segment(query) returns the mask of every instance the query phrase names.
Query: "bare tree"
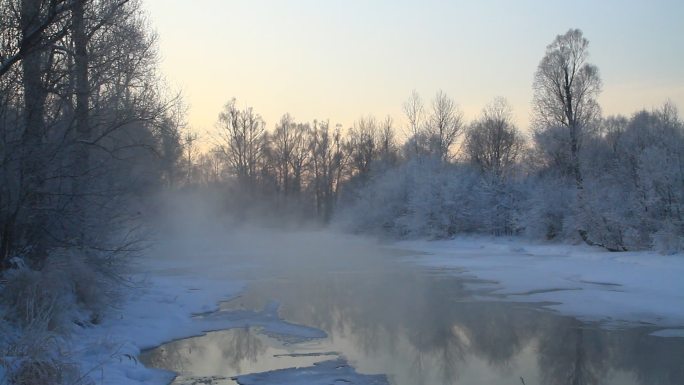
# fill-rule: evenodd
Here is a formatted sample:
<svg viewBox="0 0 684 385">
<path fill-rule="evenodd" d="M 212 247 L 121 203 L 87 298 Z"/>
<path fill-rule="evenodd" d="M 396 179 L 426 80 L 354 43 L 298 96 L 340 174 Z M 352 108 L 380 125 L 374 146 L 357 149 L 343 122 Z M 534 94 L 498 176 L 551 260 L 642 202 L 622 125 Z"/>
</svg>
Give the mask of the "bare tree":
<svg viewBox="0 0 684 385">
<path fill-rule="evenodd" d="M 347 168 L 347 153 L 345 152 L 341 134 L 341 127 L 338 125 L 332 133 L 328 122 L 320 122 L 314 121 L 311 133 L 310 144 L 312 171 L 312 181 L 316 208 L 316 212 L 322 221 L 327 221 L 331 218 L 338 194 L 340 184 L 343 176 Z"/>
<path fill-rule="evenodd" d="M 196 178 L 196 160 L 198 153 L 196 143 L 199 139 L 199 136 L 195 133 L 189 131 L 184 133 L 181 140 L 183 153 L 182 160 L 185 177 L 185 184 L 190 185 Z"/>
<path fill-rule="evenodd" d="M 583 137 L 589 125 L 599 116 L 600 112 L 596 99 L 601 89 L 601 82 L 597 67 L 587 62 L 589 41 L 584 37 L 580 29 L 571 29 L 563 35 L 558 35 L 552 43 L 547 46 L 545 55 L 539 64 L 534 79 L 534 115 L 538 131 L 555 127 L 562 127 L 566 133 L 567 149 L 569 156 L 569 169 L 579 189 L 582 184 L 582 177 L 580 168 L 579 155 Z"/>
<path fill-rule="evenodd" d="M 451 150 L 458 137 L 462 132 L 464 128 L 462 114 L 455 104 L 454 100 L 447 96 L 441 89 L 436 95 L 432 102 L 430 115 L 428 116 L 426 128 L 430 145 L 430 149 L 431 155 L 436 157 L 446 164 L 452 157 Z"/>
<path fill-rule="evenodd" d="M 378 129 L 376 119 L 372 116 L 363 117 L 356 121 L 353 127 L 349 130 L 348 135 L 347 144 L 351 162 L 352 172 L 362 180 L 367 179 L 370 174 L 372 165 L 377 156 L 377 145 Z"/>
<path fill-rule="evenodd" d="M 200 153 L 197 163 L 198 173 L 198 181 L 201 186 L 205 187 L 209 187 L 225 181 L 224 176 L 224 168 L 225 164 L 223 154 L 220 149 L 214 148 L 204 153 Z"/>
<path fill-rule="evenodd" d="M 293 149 L 294 133 L 293 127 L 295 124 L 292 117 L 288 114 L 284 114 L 277 125 L 273 134 L 270 138 L 270 143 L 273 165 L 276 171 L 279 188 L 286 197 L 289 193 L 291 181 L 290 170 L 290 163 Z"/>
<path fill-rule="evenodd" d="M 180 178 L 180 172 L 183 167 L 185 150 L 181 132 L 186 126 L 184 118 L 185 114 L 185 110 L 184 106 L 177 105 L 177 108 L 170 109 L 168 114 L 160 119 L 157 125 L 157 135 L 159 139 L 159 152 L 164 183 L 168 189 L 174 187 Z"/>
<path fill-rule="evenodd" d="M 380 124 L 378 132 L 377 146 L 378 158 L 384 168 L 396 165 L 398 158 L 398 149 L 396 141 L 394 126 L 394 122 L 391 116 L 388 115 Z"/>
<path fill-rule="evenodd" d="M 479 119 L 471 124 L 466 135 L 465 144 L 465 152 L 471 162 L 476 165 L 483 171 L 492 173 L 502 178 L 510 168 L 518 159 L 524 149 L 525 141 L 512 121 L 512 113 L 510 107 L 504 98 L 499 97 L 484 108 Z"/>
<path fill-rule="evenodd" d="M 7 101 L 20 119 L 3 129 L 3 155 L 11 153 L 2 166 L 2 174 L 8 188 L 0 192 L 0 215 L 3 231 L 0 254 L 5 261 L 9 255 L 20 251 L 38 266 L 47 258 L 51 249 L 78 246 L 82 249 L 88 244 L 90 255 L 113 249 L 102 245 L 109 233 L 101 219 L 110 215 L 123 216 L 123 199 L 137 189 L 153 184 L 156 178 L 151 174 L 158 163 L 149 160 L 157 146 L 156 136 L 168 106 L 158 84 L 153 34 L 148 33 L 147 24 L 139 14 L 140 2 L 135 0 L 3 0 L 0 23 L 0 60 L 3 89 L 13 93 Z M 86 243 L 86 232 L 92 236 Z"/>
<path fill-rule="evenodd" d="M 218 127 L 220 129 L 221 149 L 235 175 L 238 177 L 238 181 L 251 189 L 256 187 L 260 162 L 264 156 L 265 134 L 265 123 L 259 114 L 255 113 L 250 106 L 241 111 L 236 104 L 237 100 L 233 99 L 224 106 L 223 111 L 219 114 Z"/>
<path fill-rule="evenodd" d="M 285 114 L 277 125 L 270 141 L 271 153 L 273 165 L 276 171 L 279 189 L 285 197 L 292 194 L 299 195 L 302 186 L 302 176 L 308 155 L 306 138 L 309 128 L 307 124 L 297 124 L 289 114 Z"/>
<path fill-rule="evenodd" d="M 425 119 L 425 114 L 423 101 L 417 91 L 413 90 L 408 99 L 403 105 L 403 110 L 408 122 L 408 137 L 413 139 L 410 151 L 415 155 L 420 154 L 419 142 L 418 138 L 423 134 Z"/>
<path fill-rule="evenodd" d="M 311 126 L 307 123 L 296 123 L 294 127 L 293 144 L 289 165 L 292 171 L 292 191 L 297 198 L 302 192 L 304 181 L 304 175 L 309 168 L 311 156 L 309 149 L 309 145 L 311 132 Z"/>
<path fill-rule="evenodd" d="M 20 35 L 18 40 L 5 41 L 0 48 L 0 78 L 10 72 L 13 66 L 23 61 L 29 56 L 37 52 L 43 52 L 52 44 L 64 37 L 67 33 L 69 28 L 68 17 L 73 3 L 66 0 L 54 0 L 50 1 L 40 0 L 19 0 L 21 4 L 17 7 L 16 1 L 6 0 L 0 3 L 7 11 L 13 10 L 14 15 L 19 15 L 20 23 Z M 0 22 L 3 30 L 10 31 L 16 26 L 11 24 L 8 19 L 4 19 L 10 25 Z M 15 11 L 19 8 L 19 12 Z"/>
</svg>

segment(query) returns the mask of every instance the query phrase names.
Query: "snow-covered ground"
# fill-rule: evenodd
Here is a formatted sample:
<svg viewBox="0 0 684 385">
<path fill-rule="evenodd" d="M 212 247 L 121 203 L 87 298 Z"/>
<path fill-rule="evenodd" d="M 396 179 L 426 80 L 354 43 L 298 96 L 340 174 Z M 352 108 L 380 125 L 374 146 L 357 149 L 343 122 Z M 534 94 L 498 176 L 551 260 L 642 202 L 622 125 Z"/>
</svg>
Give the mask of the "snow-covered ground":
<svg viewBox="0 0 684 385">
<path fill-rule="evenodd" d="M 500 294 L 513 301 L 546 302 L 548 307 L 561 313 L 587 320 L 604 322 L 608 326 L 618 326 L 623 323 L 647 323 L 669 328 L 653 334 L 664 336 L 684 336 L 684 286 L 684 254 L 664 255 L 653 252 L 633 252 L 611 253 L 595 247 L 536 243 L 519 239 L 483 237 L 465 237 L 444 241 L 414 241 L 400 242 L 399 246 L 424 252 L 405 259 L 421 266 L 443 270 L 447 273 L 467 277 L 477 277 L 485 282 L 475 284 L 479 288 L 493 290 L 495 294 Z"/>
<path fill-rule="evenodd" d="M 138 271 L 132 278 L 141 281 L 141 287 L 132 289 L 123 305 L 100 325 L 86 330 L 76 338 L 73 358 L 81 363 L 82 369 L 100 384 L 167 384 L 175 374 L 166 371 L 146 368 L 136 360 L 141 351 L 175 339 L 201 334 L 205 330 L 234 326 L 234 321 L 229 319 L 208 324 L 192 319 L 193 314 L 217 310 L 219 301 L 236 296 L 243 288 L 243 282 L 227 280 L 219 272 L 227 272 L 229 265 L 211 264 L 206 260 L 172 258 L 168 259 L 143 259 L 135 267 Z"/>
</svg>

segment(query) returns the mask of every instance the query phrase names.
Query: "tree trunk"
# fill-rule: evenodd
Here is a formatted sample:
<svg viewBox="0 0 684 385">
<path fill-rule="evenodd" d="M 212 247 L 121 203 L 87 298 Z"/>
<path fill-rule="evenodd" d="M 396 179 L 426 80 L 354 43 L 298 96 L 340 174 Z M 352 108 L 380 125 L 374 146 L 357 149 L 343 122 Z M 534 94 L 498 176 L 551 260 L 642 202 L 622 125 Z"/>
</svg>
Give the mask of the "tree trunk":
<svg viewBox="0 0 684 385">
<path fill-rule="evenodd" d="M 89 123 L 89 89 L 88 68 L 89 62 L 87 50 L 88 37 L 85 30 L 84 9 L 85 0 L 76 0 L 73 4 L 72 15 L 73 37 L 75 55 L 74 56 L 74 71 L 76 96 L 75 119 L 76 136 L 74 165 L 75 177 L 73 188 L 75 213 L 77 221 L 76 239 L 78 246 L 82 247 L 85 242 L 85 230 L 88 222 L 87 207 L 85 199 L 90 156 L 88 144 L 91 134 Z"/>
<path fill-rule="evenodd" d="M 44 183 L 44 160 L 45 156 L 43 142 L 45 133 L 44 112 L 47 93 L 42 80 L 44 71 L 43 64 L 44 52 L 35 48 L 40 46 L 43 35 L 34 32 L 39 26 L 41 18 L 41 0 L 21 0 L 21 17 L 22 43 L 29 47 L 30 53 L 26 54 L 22 62 L 24 103 L 24 116 L 25 128 L 22 136 L 21 179 L 21 189 L 26 212 L 24 216 L 27 220 L 23 224 L 26 237 L 31 246 L 28 257 L 33 267 L 40 268 L 46 256 L 47 240 L 45 229 L 47 220 L 44 205 L 44 196 L 42 191 Z"/>
</svg>

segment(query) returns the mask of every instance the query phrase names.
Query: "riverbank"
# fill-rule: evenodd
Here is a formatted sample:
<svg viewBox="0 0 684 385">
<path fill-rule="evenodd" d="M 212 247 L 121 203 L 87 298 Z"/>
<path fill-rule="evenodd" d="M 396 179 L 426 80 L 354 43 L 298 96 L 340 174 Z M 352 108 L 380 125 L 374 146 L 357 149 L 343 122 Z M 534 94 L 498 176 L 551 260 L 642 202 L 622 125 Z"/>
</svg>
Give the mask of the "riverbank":
<svg viewBox="0 0 684 385">
<path fill-rule="evenodd" d="M 192 319 L 192 315 L 217 310 L 219 302 L 239 295 L 244 286 L 243 282 L 225 279 L 231 266 L 218 262 L 212 263 L 207 258 L 159 258 L 147 257 L 138 261 L 134 267 L 136 271 L 130 278 L 137 286 L 126 290 L 126 298 L 118 309 L 112 311 L 102 324 L 86 329 L 79 335 L 74 337 L 73 360 L 79 363 L 82 371 L 99 384 L 107 385 L 144 384 L 168 384 L 175 375 L 171 372 L 144 367 L 137 358 L 143 349 L 151 348 L 172 340 L 202 334 L 208 326 Z M 230 323 L 226 321 L 224 326 L 218 323 L 213 328 L 230 327 Z"/>
<path fill-rule="evenodd" d="M 621 324 L 647 324 L 670 328 L 684 328 L 684 254 L 664 255 L 654 252 L 609 252 L 599 248 L 580 245 L 552 244 L 536 243 L 523 239 L 499 237 L 461 237 L 450 240 L 436 241 L 411 241 L 399 242 L 398 246 L 425 252 L 419 255 L 404 258 L 406 262 L 466 278 L 478 278 L 470 284 L 490 294 L 512 301 L 545 303 L 549 309 L 587 321 L 600 322 L 612 328 Z M 684 329 L 662 331 L 663 335 L 684 335 Z"/>
</svg>

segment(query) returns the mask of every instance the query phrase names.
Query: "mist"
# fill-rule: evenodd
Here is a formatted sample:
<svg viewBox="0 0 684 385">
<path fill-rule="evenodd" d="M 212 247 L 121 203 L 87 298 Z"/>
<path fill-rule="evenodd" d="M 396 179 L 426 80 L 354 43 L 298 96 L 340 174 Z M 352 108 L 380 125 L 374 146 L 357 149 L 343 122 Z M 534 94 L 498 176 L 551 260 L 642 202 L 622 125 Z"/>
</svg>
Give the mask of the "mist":
<svg viewBox="0 0 684 385">
<path fill-rule="evenodd" d="M 249 209 L 241 209 L 239 213 L 235 213 L 226 208 L 225 196 L 208 191 L 166 193 L 154 199 L 157 205 L 150 227 L 156 229 L 151 237 L 154 245 L 149 257 L 163 259 L 187 259 L 190 265 L 203 262 L 240 265 L 252 263 L 265 266 L 270 270 L 287 272 L 302 271 L 316 275 L 318 269 L 322 272 L 333 264 L 361 268 L 378 264 L 381 259 L 390 255 L 401 255 L 399 251 L 390 249 L 391 244 L 376 237 L 368 237 L 346 233 L 311 219 L 307 220 L 274 213 L 272 202 L 259 204 L 249 203 Z"/>
</svg>

